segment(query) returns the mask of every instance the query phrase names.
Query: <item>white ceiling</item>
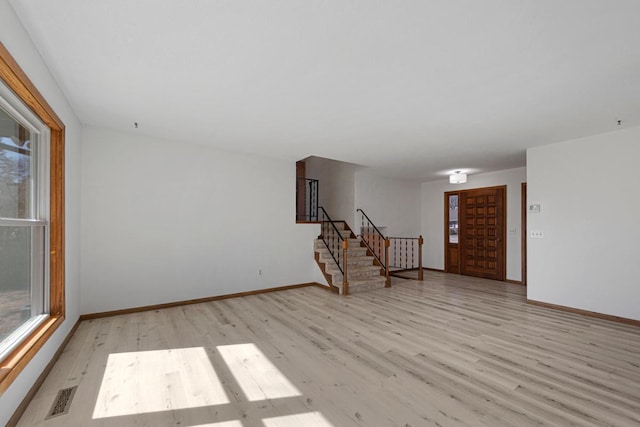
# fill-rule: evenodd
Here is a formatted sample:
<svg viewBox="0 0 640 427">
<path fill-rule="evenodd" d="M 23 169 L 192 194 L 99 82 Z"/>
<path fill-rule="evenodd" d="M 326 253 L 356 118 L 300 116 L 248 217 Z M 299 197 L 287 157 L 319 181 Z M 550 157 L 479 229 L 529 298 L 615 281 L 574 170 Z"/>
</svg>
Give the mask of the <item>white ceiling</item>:
<svg viewBox="0 0 640 427">
<path fill-rule="evenodd" d="M 294 161 L 313 155 L 374 167 L 381 174 L 425 181 L 439 178 L 454 169 L 482 172 L 525 166 L 525 148 L 617 129 L 620 118 L 625 126 L 640 125 L 640 2 L 636 0 L 383 0 L 63 0 L 13 0 L 13 5 L 83 123 Z"/>
</svg>

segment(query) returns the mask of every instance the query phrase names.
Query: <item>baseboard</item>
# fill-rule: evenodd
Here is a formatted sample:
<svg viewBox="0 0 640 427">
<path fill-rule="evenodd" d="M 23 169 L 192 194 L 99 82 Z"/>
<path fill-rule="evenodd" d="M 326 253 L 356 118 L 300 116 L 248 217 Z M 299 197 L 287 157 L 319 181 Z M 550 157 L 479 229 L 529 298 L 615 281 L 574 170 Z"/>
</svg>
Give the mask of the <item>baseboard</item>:
<svg viewBox="0 0 640 427">
<path fill-rule="evenodd" d="M 423 267 L 423 270 L 433 271 L 437 272 L 441 272 L 443 273 L 446 271 L 443 269 L 439 269 L 433 268 Z"/>
<path fill-rule="evenodd" d="M 533 305 L 552 309 L 586 316 L 635 326 L 640 328 L 640 320 L 631 319 L 617 316 L 609 315 L 601 313 L 585 310 L 559 305 L 539 301 L 528 299 L 527 298 L 526 303 Z"/>
<path fill-rule="evenodd" d="M 506 279 L 505 282 L 508 283 L 512 284 L 523 285 L 522 281 L 513 280 L 509 279 Z"/>
<path fill-rule="evenodd" d="M 12 416 L 7 423 L 7 427 L 12 427 L 16 425 L 37 393 L 68 343 L 76 331 L 80 324 L 80 319 L 78 319 L 59 347 L 54 355 L 30 389 L 14 412 Z"/>
<path fill-rule="evenodd" d="M 257 290 L 209 297 L 153 305 L 136 307 L 125 309 L 102 312 L 86 314 L 80 315 L 80 321 L 89 320 L 126 314 L 138 313 L 141 312 L 181 306 L 208 302 L 233 298 L 242 297 L 266 293 L 294 289 L 312 286 L 318 286 L 326 290 L 328 287 L 316 282 L 305 283 L 278 287 Z"/>
</svg>

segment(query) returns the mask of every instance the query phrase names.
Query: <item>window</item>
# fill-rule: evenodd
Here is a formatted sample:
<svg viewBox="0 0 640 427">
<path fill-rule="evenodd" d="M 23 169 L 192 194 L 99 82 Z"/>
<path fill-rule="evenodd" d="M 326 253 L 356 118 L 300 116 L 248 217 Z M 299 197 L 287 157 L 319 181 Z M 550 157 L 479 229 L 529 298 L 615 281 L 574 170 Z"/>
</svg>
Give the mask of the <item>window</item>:
<svg viewBox="0 0 640 427">
<path fill-rule="evenodd" d="M 64 317 L 64 126 L 0 42 L 0 394 L 6 389 L 62 322 Z"/>
<path fill-rule="evenodd" d="M 458 238 L 459 225 L 458 218 L 459 220 L 458 201 L 458 194 L 449 195 L 449 243 L 458 243 L 459 239 Z"/>
<path fill-rule="evenodd" d="M 19 341 L 22 335 L 43 320 L 48 310 L 44 303 L 48 296 L 48 289 L 45 285 L 48 267 L 45 257 L 47 244 L 48 198 L 48 180 L 46 174 L 48 167 L 48 128 L 27 110 L 5 85 L 0 83 L 0 320 L 0 358 L 6 356 Z"/>
</svg>

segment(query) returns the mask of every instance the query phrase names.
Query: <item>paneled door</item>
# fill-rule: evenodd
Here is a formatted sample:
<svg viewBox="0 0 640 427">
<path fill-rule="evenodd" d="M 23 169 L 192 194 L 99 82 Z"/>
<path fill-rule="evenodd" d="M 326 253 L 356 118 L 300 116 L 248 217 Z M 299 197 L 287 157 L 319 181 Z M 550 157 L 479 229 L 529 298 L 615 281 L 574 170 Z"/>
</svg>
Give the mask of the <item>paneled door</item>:
<svg viewBox="0 0 640 427">
<path fill-rule="evenodd" d="M 461 274 L 499 280 L 505 280 L 505 198 L 506 186 L 493 187 L 461 191 L 459 201 L 459 218 L 460 228 L 459 232 L 460 270 Z"/>
</svg>

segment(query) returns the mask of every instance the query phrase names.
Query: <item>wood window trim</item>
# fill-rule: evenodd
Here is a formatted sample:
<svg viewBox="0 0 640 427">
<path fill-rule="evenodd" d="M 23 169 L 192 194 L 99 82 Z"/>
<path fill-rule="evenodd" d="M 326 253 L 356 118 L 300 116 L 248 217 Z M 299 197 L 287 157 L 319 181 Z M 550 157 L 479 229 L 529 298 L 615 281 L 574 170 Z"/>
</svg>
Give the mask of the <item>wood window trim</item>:
<svg viewBox="0 0 640 427">
<path fill-rule="evenodd" d="M 49 316 L 10 354 L 4 360 L 0 360 L 0 395 L 6 390 L 62 323 L 65 317 L 65 272 L 64 181 L 64 164 L 65 128 L 63 123 L 0 41 L 0 77 L 6 84 L 34 113 L 50 130 L 50 179 L 49 258 Z"/>
</svg>

